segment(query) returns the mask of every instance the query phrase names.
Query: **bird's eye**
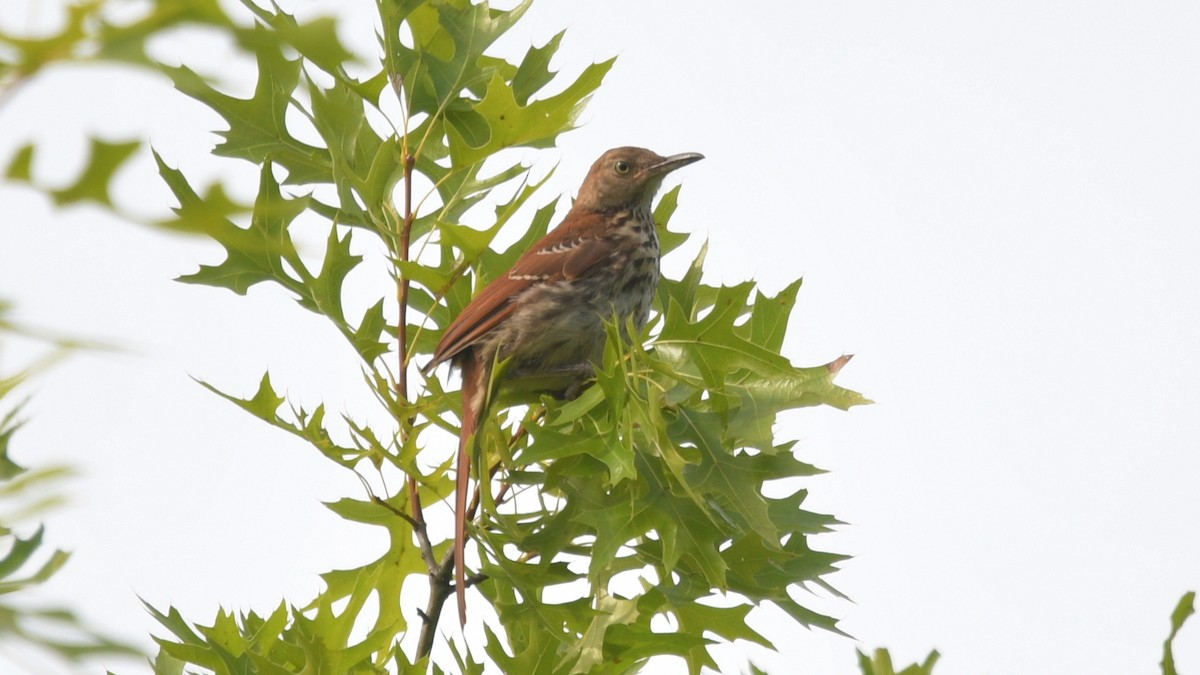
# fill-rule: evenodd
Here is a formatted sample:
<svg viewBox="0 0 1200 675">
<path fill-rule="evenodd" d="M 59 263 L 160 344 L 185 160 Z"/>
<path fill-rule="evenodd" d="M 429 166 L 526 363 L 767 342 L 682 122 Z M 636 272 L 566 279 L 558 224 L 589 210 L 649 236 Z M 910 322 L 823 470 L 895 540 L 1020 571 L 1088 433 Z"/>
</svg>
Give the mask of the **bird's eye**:
<svg viewBox="0 0 1200 675">
<path fill-rule="evenodd" d="M 614 167 L 615 171 L 619 174 L 628 174 L 631 169 L 630 163 L 624 160 L 619 160 L 615 162 Z"/>
</svg>

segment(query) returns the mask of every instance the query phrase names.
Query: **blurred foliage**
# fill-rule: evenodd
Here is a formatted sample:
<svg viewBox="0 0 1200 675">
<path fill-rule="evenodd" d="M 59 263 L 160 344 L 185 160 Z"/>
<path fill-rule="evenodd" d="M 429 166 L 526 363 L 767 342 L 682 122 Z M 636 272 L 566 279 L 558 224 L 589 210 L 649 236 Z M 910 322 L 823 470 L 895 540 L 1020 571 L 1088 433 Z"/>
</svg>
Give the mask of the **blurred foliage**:
<svg viewBox="0 0 1200 675">
<path fill-rule="evenodd" d="M 147 55 L 146 47 L 149 40 L 169 29 L 183 25 L 204 25 L 225 29 L 232 28 L 231 18 L 221 6 L 219 0 L 156 0 L 151 3 L 135 3 L 124 0 L 82 0 L 45 6 L 48 11 L 63 10 L 61 25 L 43 35 L 31 36 L 18 31 L 10 33 L 0 32 L 0 96 L 7 95 L 45 70 L 63 63 L 76 64 L 83 62 L 115 62 L 155 69 L 160 66 Z M 132 18 L 127 10 L 135 5 L 142 10 Z"/>
<path fill-rule="evenodd" d="M 936 650 L 928 655 L 923 663 L 910 665 L 898 671 L 894 668 L 889 651 L 881 648 L 875 650 L 873 654 L 869 656 L 860 651 L 858 653 L 859 665 L 862 675 L 932 675 L 933 668 L 940 656 Z"/>
<path fill-rule="evenodd" d="M 880 648 L 871 655 L 858 651 L 859 666 L 862 675 L 932 675 L 933 667 L 941 656 L 936 650 L 931 652 L 923 663 L 910 665 L 898 671 L 894 668 L 889 650 Z M 1186 621 L 1194 612 L 1195 591 L 1189 591 L 1182 596 L 1172 614 L 1170 620 L 1171 629 L 1167 638 L 1163 643 L 1162 675 L 1179 675 L 1174 659 L 1173 646 L 1180 630 Z"/>
<path fill-rule="evenodd" d="M 1189 591 L 1182 596 L 1171 616 L 1171 629 L 1163 647 L 1163 657 L 1161 664 L 1163 675 L 1179 675 L 1176 667 L 1173 649 L 1174 642 L 1180 630 L 1186 621 L 1195 611 L 1194 607 L 1195 591 Z"/>
<path fill-rule="evenodd" d="M 62 503 L 62 497 L 53 484 L 70 473 L 64 467 L 25 468 L 11 458 L 14 437 L 24 423 L 22 413 L 27 400 L 19 396 L 21 388 L 36 374 L 68 352 L 75 344 L 68 340 L 42 339 L 50 345 L 44 356 L 11 371 L 0 359 L 0 644 L 19 644 L 73 663 L 97 656 L 119 654 L 136 656 L 136 650 L 89 627 L 68 608 L 39 606 L 26 600 L 29 590 L 46 582 L 66 564 L 70 555 L 60 550 L 48 550 L 43 545 L 44 527 L 38 524 L 31 534 L 21 535 L 25 523 L 41 518 L 48 511 Z M 10 305 L 0 300 L 0 358 L 4 355 L 5 343 L 15 337 L 38 338 L 37 334 L 9 321 Z"/>
</svg>

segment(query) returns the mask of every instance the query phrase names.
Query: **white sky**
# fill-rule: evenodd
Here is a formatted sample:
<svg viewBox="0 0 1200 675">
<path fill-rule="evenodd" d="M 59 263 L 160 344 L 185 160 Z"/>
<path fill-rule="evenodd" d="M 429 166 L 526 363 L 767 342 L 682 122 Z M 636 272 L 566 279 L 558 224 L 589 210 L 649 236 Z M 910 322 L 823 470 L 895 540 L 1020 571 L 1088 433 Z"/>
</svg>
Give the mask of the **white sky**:
<svg viewBox="0 0 1200 675">
<path fill-rule="evenodd" d="M 758 280 L 768 293 L 805 276 L 785 354 L 806 366 L 855 352 L 840 380 L 878 402 L 851 412 L 803 411 L 780 424 L 780 438 L 799 438 L 800 457 L 832 471 L 809 482 L 811 505 L 853 524 L 813 545 L 857 556 L 830 580 L 856 603 L 814 599 L 867 649 L 885 645 L 904 664 L 938 648 L 940 673 L 1156 673 L 1170 612 L 1182 592 L 1199 587 L 1200 378 L 1200 5 L 1184 2 L 747 2 L 541 1 L 503 43 L 515 54 L 568 28 L 557 66 L 568 74 L 613 54 L 620 56 L 577 131 L 562 138 L 558 173 L 538 203 L 575 189 L 587 165 L 607 147 L 634 143 L 665 153 L 700 151 L 708 159 L 679 173 L 685 188 L 673 224 L 712 242 L 707 268 L 711 281 Z M 85 208 L 56 213 L 27 189 L 0 185 L 0 291 L 29 323 L 122 346 L 127 353 L 77 357 L 41 382 L 15 451 L 25 465 L 61 460 L 80 467 L 73 507 L 50 518 L 49 537 L 76 555 L 41 596 L 73 602 L 90 618 L 143 642 L 153 627 L 136 596 L 204 623 L 220 606 L 268 611 L 283 598 L 302 604 L 319 590 L 319 572 L 361 563 L 378 550 L 374 533 L 346 525 L 318 503 L 362 492 L 314 451 L 202 390 L 189 374 L 250 394 L 263 370 L 299 401 L 349 411 L 361 398 L 355 362 L 328 327 L 271 288 L 248 297 L 169 281 L 219 257 L 214 248 L 129 226 Z M 31 136 L 46 147 L 36 173 L 59 183 L 80 164 L 84 130 L 116 140 L 146 134 L 167 160 L 203 177 L 244 175 L 205 158 L 218 119 L 156 79 L 94 68 L 48 75 L 0 108 L 0 162 Z M 771 672 L 855 673 L 854 641 L 789 628 L 764 611 L 755 626 L 779 642 L 781 656 L 739 643 L 722 650 L 722 667 L 735 673 L 746 656 Z M 118 195 L 148 213 L 170 204 L 145 157 L 119 180 Z M 368 51 L 373 43 L 369 2 L 358 2 L 342 36 Z M 1189 624 L 1176 643 L 1181 672 L 1200 670 L 1200 628 Z M 0 10 L 8 28 L 50 13 L 10 0 Z M 213 46 L 193 37 L 179 49 L 213 59 Z M 50 668 L 30 654 L 0 668 Z M 647 672 L 680 672 L 679 664 L 665 661 Z M 253 194 L 252 171 L 240 191 Z"/>
</svg>

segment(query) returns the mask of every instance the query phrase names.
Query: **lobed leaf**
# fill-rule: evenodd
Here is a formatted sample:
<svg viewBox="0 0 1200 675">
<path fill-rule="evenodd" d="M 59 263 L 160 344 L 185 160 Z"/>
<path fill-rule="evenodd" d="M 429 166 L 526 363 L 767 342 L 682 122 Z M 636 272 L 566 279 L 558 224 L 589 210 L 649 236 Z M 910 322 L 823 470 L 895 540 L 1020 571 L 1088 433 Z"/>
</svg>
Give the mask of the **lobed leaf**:
<svg viewBox="0 0 1200 675">
<path fill-rule="evenodd" d="M 163 69 L 181 92 L 201 102 L 222 116 L 229 128 L 218 133 L 224 140 L 213 150 L 216 155 L 242 159 L 263 165 L 276 163 L 288 171 L 288 183 L 299 184 L 329 181 L 331 161 L 328 150 L 298 141 L 287 128 L 286 113 L 299 82 L 301 62 L 284 57 L 280 37 L 260 25 L 252 29 L 236 32 L 240 44 L 253 52 L 258 63 L 258 78 L 253 97 L 241 99 L 221 93 L 204 78 L 185 66 Z"/>
<path fill-rule="evenodd" d="M 460 111 L 455 117 L 449 117 L 450 156 L 454 167 L 475 164 L 502 149 L 519 146 L 537 147 L 551 147 L 555 138 L 565 128 L 571 128 L 582 106 L 599 85 L 614 62 L 610 60 L 587 67 L 579 78 L 558 95 L 523 105 L 518 102 L 512 87 L 498 73 L 492 77 L 481 100 Z"/>
</svg>

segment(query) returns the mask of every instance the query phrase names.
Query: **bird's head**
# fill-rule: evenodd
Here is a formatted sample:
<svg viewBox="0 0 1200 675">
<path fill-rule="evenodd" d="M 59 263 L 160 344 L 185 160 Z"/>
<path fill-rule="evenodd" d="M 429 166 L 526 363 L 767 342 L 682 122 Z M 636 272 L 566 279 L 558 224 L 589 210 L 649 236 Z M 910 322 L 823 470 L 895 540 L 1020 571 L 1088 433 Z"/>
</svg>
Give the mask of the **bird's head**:
<svg viewBox="0 0 1200 675">
<path fill-rule="evenodd" d="M 607 151 L 593 164 L 578 194 L 575 207 L 598 211 L 608 211 L 649 205 L 666 175 L 674 170 L 703 159 L 703 155 L 696 153 L 685 153 L 664 157 L 644 148 L 622 147 Z"/>
</svg>

